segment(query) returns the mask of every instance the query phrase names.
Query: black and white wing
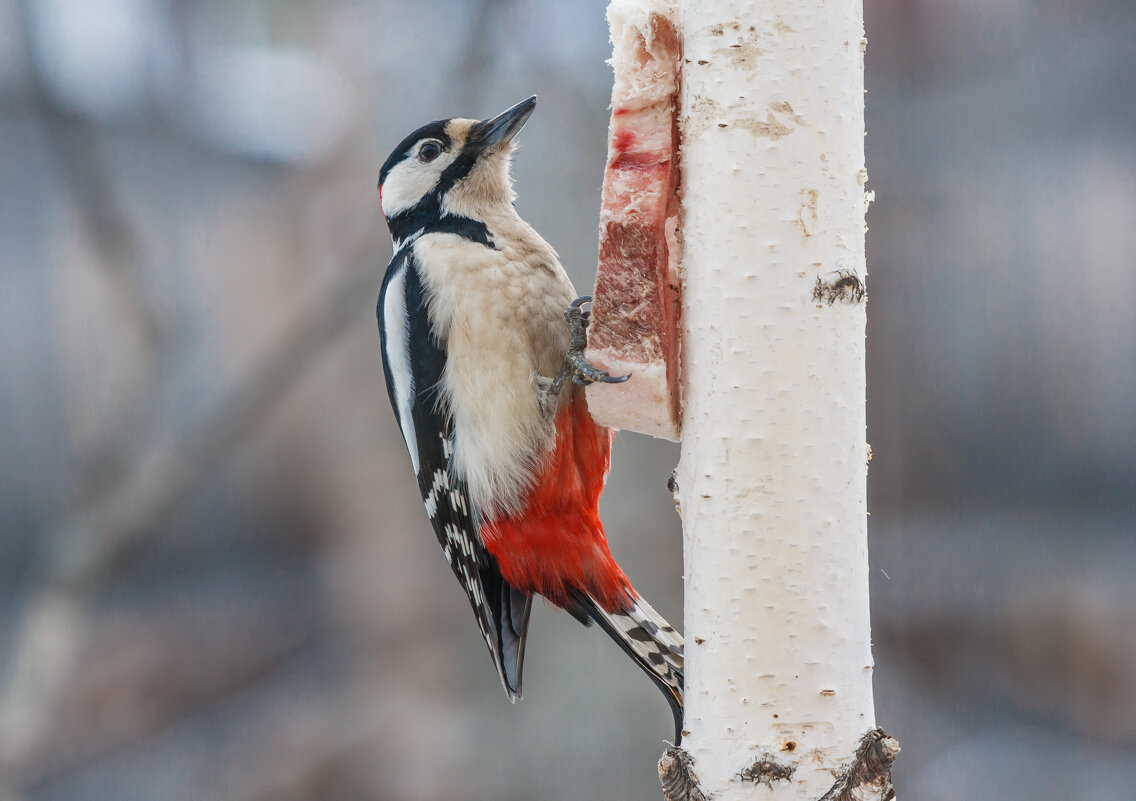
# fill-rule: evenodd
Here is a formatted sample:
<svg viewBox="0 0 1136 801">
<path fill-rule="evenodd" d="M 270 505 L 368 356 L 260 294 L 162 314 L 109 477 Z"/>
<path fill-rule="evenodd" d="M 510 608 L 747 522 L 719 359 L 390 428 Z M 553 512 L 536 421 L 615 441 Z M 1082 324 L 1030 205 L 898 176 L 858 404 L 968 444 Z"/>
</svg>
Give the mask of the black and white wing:
<svg viewBox="0 0 1136 801">
<path fill-rule="evenodd" d="M 384 373 L 390 399 L 407 447 L 431 524 L 454 574 L 466 592 L 510 701 L 520 697 L 522 667 L 532 597 L 515 589 L 504 580 L 492 555 L 485 549 L 479 536 L 480 514 L 470 507 L 466 485 L 450 468 L 452 418 L 439 389 L 446 360 L 445 343 L 437 340 L 430 326 L 422 284 L 411 243 L 396 251 L 384 279 L 377 307 Z"/>
</svg>

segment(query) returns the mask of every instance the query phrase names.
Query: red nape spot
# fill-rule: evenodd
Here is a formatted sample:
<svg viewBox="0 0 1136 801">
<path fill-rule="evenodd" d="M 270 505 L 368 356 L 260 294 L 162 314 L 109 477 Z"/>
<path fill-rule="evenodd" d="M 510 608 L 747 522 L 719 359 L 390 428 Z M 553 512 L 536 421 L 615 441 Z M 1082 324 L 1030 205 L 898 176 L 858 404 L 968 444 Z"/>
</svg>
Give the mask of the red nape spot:
<svg viewBox="0 0 1136 801">
<path fill-rule="evenodd" d="M 559 607 L 571 606 L 571 590 L 583 590 L 609 612 L 624 608 L 629 592 L 635 597 L 627 579 L 610 554 L 597 508 L 609 464 L 612 430 L 595 425 L 590 415 L 582 392 L 573 401 L 559 410 L 556 421 L 557 437 L 555 448 L 520 512 L 489 522 L 480 533 L 488 551 L 496 558 L 504 579 L 521 591 L 540 594 Z"/>
<path fill-rule="evenodd" d="M 630 113 L 631 109 L 624 107 L 620 107 L 613 110 L 613 116 L 622 116 L 626 114 Z"/>
<path fill-rule="evenodd" d="M 634 131 L 629 128 L 622 128 L 616 135 L 613 145 L 613 149 L 620 152 L 626 151 L 635 144 L 637 137 Z"/>
</svg>

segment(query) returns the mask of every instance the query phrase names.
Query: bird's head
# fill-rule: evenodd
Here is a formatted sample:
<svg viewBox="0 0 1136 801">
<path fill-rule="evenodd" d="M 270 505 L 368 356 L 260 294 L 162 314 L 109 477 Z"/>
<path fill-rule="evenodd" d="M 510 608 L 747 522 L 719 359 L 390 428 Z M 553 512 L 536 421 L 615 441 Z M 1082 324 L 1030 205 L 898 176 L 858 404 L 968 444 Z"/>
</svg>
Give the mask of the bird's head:
<svg viewBox="0 0 1136 801">
<path fill-rule="evenodd" d="M 433 219 L 449 214 L 480 219 L 481 212 L 492 206 L 512 204 L 513 195 L 509 170 L 514 137 L 528 119 L 536 105 L 536 97 L 532 96 L 490 119 L 480 121 L 458 118 L 431 122 L 408 135 L 394 150 L 381 168 L 378 183 L 383 214 L 396 238 L 424 227 Z"/>
</svg>

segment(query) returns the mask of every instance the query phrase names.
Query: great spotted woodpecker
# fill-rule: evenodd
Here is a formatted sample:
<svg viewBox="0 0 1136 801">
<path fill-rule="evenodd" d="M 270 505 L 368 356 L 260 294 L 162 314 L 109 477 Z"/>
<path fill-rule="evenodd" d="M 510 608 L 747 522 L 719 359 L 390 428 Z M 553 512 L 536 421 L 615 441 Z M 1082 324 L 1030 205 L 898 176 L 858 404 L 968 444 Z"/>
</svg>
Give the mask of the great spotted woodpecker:
<svg viewBox="0 0 1136 801">
<path fill-rule="evenodd" d="M 532 598 L 537 593 L 586 624 L 594 620 L 638 664 L 665 694 L 675 716 L 676 739 L 682 729 L 683 638 L 639 596 L 611 555 L 596 508 L 608 471 L 612 431 L 592 422 L 581 385 L 594 380 L 618 381 L 583 360 L 587 317 L 554 250 L 514 211 L 510 164 L 514 137 L 534 110 L 535 96 L 488 120 L 453 119 L 431 122 L 407 136 L 384 163 L 378 176 L 381 206 L 394 242 L 394 254 L 384 279 L 377 307 L 387 388 L 435 534 L 453 571 L 467 594 L 509 699 L 520 698 L 522 665 Z"/>
</svg>

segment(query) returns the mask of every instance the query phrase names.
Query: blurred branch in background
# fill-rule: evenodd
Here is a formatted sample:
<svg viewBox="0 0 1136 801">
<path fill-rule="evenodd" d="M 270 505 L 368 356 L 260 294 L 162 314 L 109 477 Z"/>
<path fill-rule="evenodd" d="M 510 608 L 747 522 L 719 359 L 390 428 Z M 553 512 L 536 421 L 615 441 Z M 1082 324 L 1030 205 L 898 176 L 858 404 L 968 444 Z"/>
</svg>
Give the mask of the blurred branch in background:
<svg viewBox="0 0 1136 801">
<path fill-rule="evenodd" d="M 40 540 L 41 568 L 25 582 L 29 587 L 1 666 L 5 671 L 0 689 L 0 796 L 38 781 L 60 766 L 41 752 L 62 694 L 75 682 L 80 656 L 90 634 L 89 608 L 154 537 L 162 533 L 169 518 L 238 449 L 318 357 L 373 303 L 375 279 L 371 262 L 380 242 L 374 231 L 359 230 L 321 265 L 333 277 L 315 291 L 293 324 L 216 404 L 198 415 L 200 422 L 175 437 L 140 443 L 141 455 L 133 459 L 125 442 L 138 438 L 142 420 L 153 418 L 160 395 L 178 372 L 178 365 L 166 364 L 171 331 L 150 289 L 150 278 L 139 233 L 123 206 L 94 121 L 62 104 L 49 84 L 43 66 L 54 58 L 33 28 L 52 12 L 30 0 L 20 0 L 17 10 L 28 59 L 29 98 L 55 166 L 77 212 L 96 263 L 109 290 L 112 317 L 133 329 L 133 337 L 142 343 L 141 359 L 131 365 L 133 384 L 97 423 L 97 442 L 76 455 L 77 508 Z M 321 191 L 319 182 L 301 182 L 300 193 Z M 336 153 L 326 153 L 324 163 L 333 161 Z"/>
<path fill-rule="evenodd" d="M 178 505 L 236 451 L 311 363 L 373 303 L 374 279 L 369 262 L 341 270 L 341 279 L 318 293 L 299 320 L 228 395 L 204 415 L 201 423 L 176 440 L 154 446 L 120 482 L 97 496 L 71 516 L 49 539 L 53 543 L 40 588 L 29 600 L 19 626 L 0 703 L 0 763 L 10 770 L 32 759 L 59 693 L 77 667 L 75 660 L 85 620 L 84 604 L 107 586 L 121 568 L 151 537 L 161 533 L 161 524 Z M 368 239 L 365 253 L 369 256 L 374 247 Z"/>
<path fill-rule="evenodd" d="M 216 405 L 204 413 L 200 423 L 173 441 L 153 445 L 119 481 L 90 498 L 51 535 L 40 587 L 27 602 L 7 665 L 8 671 L 0 703 L 0 766 L 19 777 L 29 763 L 35 763 L 35 751 L 52 714 L 59 694 L 77 667 L 75 660 L 83 635 L 86 603 L 106 587 L 178 506 L 236 451 L 317 357 L 373 303 L 375 279 L 371 262 L 378 244 L 374 237 L 361 232 L 351 263 L 331 270 L 336 279 L 315 292 L 299 319 Z"/>
<path fill-rule="evenodd" d="M 153 292 L 140 236 L 122 206 L 100 139 L 100 130 L 94 121 L 64 106 L 49 87 L 44 68 L 54 55 L 44 51 L 41 38 L 35 35 L 36 3 L 32 0 L 19 0 L 20 30 L 28 56 L 28 74 L 31 102 L 53 161 L 88 238 L 94 260 L 108 288 L 116 322 L 127 325 L 140 345 L 138 362 L 132 365 L 138 396 L 123 399 L 99 427 L 96 441 L 77 453 L 77 495 L 81 503 L 120 479 L 127 451 L 121 441 L 139 425 L 139 417 L 149 409 L 158 390 L 160 365 L 170 338 L 169 317 L 163 317 Z"/>
</svg>

